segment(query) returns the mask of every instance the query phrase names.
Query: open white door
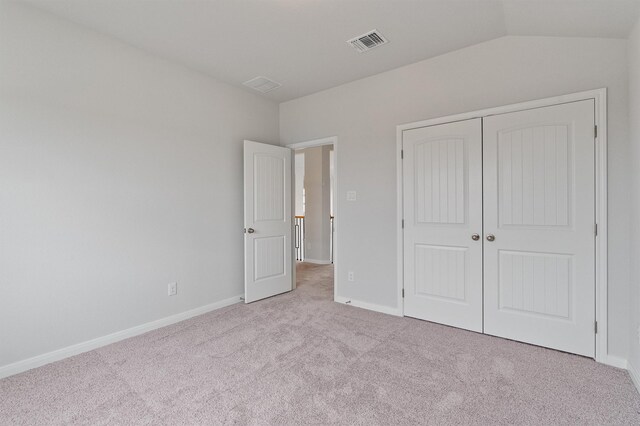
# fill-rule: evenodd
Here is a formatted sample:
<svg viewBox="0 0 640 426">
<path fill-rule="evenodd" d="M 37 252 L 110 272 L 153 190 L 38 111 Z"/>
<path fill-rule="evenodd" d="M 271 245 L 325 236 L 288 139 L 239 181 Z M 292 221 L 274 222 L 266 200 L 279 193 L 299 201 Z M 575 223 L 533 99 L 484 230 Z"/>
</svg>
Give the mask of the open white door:
<svg viewBox="0 0 640 426">
<path fill-rule="evenodd" d="M 291 149 L 248 141 L 244 141 L 244 174 L 245 278 L 245 304 L 292 290 L 292 253 L 291 235 L 292 231 L 291 188 Z"/>
</svg>

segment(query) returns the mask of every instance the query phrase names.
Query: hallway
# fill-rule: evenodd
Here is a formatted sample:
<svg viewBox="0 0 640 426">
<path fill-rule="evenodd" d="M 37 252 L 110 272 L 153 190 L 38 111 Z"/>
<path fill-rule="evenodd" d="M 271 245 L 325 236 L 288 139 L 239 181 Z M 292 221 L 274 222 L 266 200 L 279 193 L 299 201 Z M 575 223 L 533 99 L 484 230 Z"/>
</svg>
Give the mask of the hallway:
<svg viewBox="0 0 640 426">
<path fill-rule="evenodd" d="M 301 290 L 304 292 L 313 292 L 316 297 L 322 296 L 322 297 L 333 301 L 334 268 L 334 264 L 322 265 L 305 262 L 296 262 L 296 282 L 297 290 Z"/>
</svg>

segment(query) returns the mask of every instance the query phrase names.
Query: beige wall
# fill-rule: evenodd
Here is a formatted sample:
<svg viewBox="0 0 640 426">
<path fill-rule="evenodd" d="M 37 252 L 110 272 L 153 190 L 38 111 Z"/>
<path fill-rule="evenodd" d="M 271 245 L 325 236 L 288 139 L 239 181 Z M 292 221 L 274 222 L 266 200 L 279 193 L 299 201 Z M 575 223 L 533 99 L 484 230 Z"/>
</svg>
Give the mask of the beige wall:
<svg viewBox="0 0 640 426">
<path fill-rule="evenodd" d="M 340 148 L 337 176 L 339 184 L 336 194 L 341 209 L 338 233 L 338 296 L 385 307 L 397 307 L 396 162 L 396 125 L 419 120 L 602 87 L 609 88 L 609 212 L 610 216 L 609 299 L 609 343 L 611 354 L 626 358 L 628 349 L 630 192 L 628 179 L 630 167 L 629 157 L 626 41 L 612 39 L 533 37 L 504 37 L 280 104 L 281 142 L 286 144 L 332 136 L 338 136 Z M 344 202 L 348 190 L 357 190 L 357 202 Z M 347 271 L 354 271 L 356 281 L 347 282 Z"/>
<path fill-rule="evenodd" d="M 0 366 L 239 295 L 243 293 L 243 254 L 242 139 L 278 143 L 278 105 L 145 53 L 120 42 L 21 4 L 0 2 L 0 289 Z M 167 297 L 167 284 L 178 281 L 178 296 Z"/>
</svg>

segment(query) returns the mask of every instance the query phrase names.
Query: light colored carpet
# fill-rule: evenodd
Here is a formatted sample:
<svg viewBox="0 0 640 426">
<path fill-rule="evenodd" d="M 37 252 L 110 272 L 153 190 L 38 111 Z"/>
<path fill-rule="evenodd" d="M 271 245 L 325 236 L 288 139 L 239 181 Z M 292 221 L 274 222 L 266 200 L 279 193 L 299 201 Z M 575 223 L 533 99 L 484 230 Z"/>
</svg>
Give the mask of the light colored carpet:
<svg viewBox="0 0 640 426">
<path fill-rule="evenodd" d="M 315 266 L 303 264 L 298 267 L 300 284 L 296 291 L 249 305 L 239 304 L 0 381 L 0 424 L 129 424 L 329 424 L 534 424 L 539 425 L 562 424 L 640 424 L 640 398 L 625 371 L 608 367 L 580 357 L 407 318 L 392 317 L 332 302 L 332 266 Z"/>
</svg>

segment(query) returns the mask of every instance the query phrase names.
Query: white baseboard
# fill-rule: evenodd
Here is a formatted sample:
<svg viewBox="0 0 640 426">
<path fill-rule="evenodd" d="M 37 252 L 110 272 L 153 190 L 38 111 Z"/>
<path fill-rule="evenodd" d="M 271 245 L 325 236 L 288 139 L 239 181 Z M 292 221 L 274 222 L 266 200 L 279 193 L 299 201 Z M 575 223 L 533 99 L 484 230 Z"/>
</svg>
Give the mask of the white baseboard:
<svg viewBox="0 0 640 426">
<path fill-rule="evenodd" d="M 334 301 L 336 302 L 369 310 L 383 313 L 396 316 L 402 316 L 402 314 L 398 308 L 391 307 L 363 302 L 356 300 L 347 298 L 340 296 L 335 296 Z"/>
<path fill-rule="evenodd" d="M 324 265 L 331 264 L 331 261 L 329 260 L 322 260 L 306 258 L 302 261 L 305 263 L 310 263 Z"/>
<path fill-rule="evenodd" d="M 184 320 L 240 302 L 243 296 L 239 295 L 228 299 L 223 300 L 187 311 L 137 326 L 70 346 L 0 367 L 0 379 L 57 361 L 95 349 L 166 326 L 180 322 Z"/>
<path fill-rule="evenodd" d="M 633 383 L 640 394 L 640 373 L 634 366 L 631 362 L 629 362 L 627 368 L 628 371 Z"/>
<path fill-rule="evenodd" d="M 627 360 L 613 355 L 606 355 L 598 362 L 611 366 L 618 368 L 625 369 L 627 369 L 628 365 Z"/>
</svg>

